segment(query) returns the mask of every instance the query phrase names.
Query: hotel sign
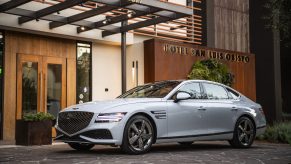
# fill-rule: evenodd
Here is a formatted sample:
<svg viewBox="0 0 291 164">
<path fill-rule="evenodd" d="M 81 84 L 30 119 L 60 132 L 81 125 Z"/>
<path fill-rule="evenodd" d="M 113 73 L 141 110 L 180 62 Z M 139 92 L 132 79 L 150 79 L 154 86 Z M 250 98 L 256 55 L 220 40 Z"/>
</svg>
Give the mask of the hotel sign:
<svg viewBox="0 0 291 164">
<path fill-rule="evenodd" d="M 193 56 L 205 58 L 215 59 L 220 60 L 224 60 L 232 62 L 237 62 L 248 63 L 250 62 L 250 58 L 248 56 L 239 54 L 234 52 L 225 52 L 207 49 L 199 48 L 193 48 L 181 46 L 174 45 L 168 44 L 164 44 L 163 46 L 163 50 L 168 54 L 174 55 L 175 54 L 189 56 Z"/>
</svg>

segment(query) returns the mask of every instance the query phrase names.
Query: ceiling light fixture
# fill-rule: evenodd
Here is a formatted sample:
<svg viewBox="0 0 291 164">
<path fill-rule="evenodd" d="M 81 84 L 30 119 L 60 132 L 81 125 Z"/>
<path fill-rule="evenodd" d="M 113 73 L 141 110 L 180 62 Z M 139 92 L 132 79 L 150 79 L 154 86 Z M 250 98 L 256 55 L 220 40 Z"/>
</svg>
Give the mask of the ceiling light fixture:
<svg viewBox="0 0 291 164">
<path fill-rule="evenodd" d="M 85 27 L 83 26 L 81 26 L 81 30 L 84 31 L 85 29 Z"/>
<path fill-rule="evenodd" d="M 101 23 L 106 24 L 112 20 L 108 18 L 109 19 L 106 19 Z"/>
<path fill-rule="evenodd" d="M 128 15 L 128 18 L 134 17 L 132 16 L 136 13 L 134 12 L 128 12 L 127 17 Z"/>
</svg>

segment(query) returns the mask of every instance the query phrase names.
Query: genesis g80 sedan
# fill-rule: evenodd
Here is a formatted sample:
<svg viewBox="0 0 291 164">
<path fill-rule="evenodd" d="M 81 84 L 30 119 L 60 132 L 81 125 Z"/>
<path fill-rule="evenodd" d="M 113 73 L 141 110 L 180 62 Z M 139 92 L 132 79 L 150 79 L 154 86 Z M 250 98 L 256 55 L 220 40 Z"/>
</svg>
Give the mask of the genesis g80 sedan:
<svg viewBox="0 0 291 164">
<path fill-rule="evenodd" d="M 240 148 L 247 148 L 251 146 L 256 136 L 261 134 L 265 131 L 266 125 L 266 121 L 262 107 L 233 89 L 225 85 L 209 81 L 199 80 L 187 80 L 183 81 L 166 81 L 151 83 L 136 87 L 128 91 L 114 100 L 106 101 L 96 101 L 77 105 L 66 108 L 58 114 L 56 126 L 57 134 L 56 139 L 69 144 L 73 149 L 80 150 L 88 150 L 97 144 L 105 144 L 118 146 L 127 153 L 132 154 L 141 154 L 149 151 L 153 143 L 154 144 L 169 142 L 177 142 L 182 145 L 191 145 L 194 141 L 227 140 L 233 147 Z"/>
</svg>

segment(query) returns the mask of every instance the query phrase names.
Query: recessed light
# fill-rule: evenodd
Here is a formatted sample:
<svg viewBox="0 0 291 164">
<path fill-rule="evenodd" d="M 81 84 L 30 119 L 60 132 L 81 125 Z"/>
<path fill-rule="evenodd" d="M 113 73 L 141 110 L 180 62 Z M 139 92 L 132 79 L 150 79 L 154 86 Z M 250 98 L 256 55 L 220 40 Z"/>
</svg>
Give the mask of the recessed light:
<svg viewBox="0 0 291 164">
<path fill-rule="evenodd" d="M 105 20 L 101 23 L 106 24 L 112 20 L 108 18 L 108 19 Z"/>
<path fill-rule="evenodd" d="M 136 13 L 132 12 L 128 12 L 127 17 L 128 15 L 128 18 L 134 17 L 132 16 Z"/>
</svg>

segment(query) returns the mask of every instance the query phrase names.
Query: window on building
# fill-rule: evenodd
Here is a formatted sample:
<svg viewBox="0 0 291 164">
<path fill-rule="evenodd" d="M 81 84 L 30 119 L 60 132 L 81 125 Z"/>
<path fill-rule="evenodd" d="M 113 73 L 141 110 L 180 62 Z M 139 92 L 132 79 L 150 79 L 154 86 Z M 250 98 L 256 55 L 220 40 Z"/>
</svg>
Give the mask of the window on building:
<svg viewBox="0 0 291 164">
<path fill-rule="evenodd" d="M 77 78 L 76 85 L 76 96 L 77 104 L 79 104 L 93 100 L 92 99 L 92 87 L 91 82 L 92 76 L 91 78 L 92 66 L 92 50 L 91 43 L 87 43 L 79 42 L 77 44 L 77 53 L 76 74 Z"/>
</svg>

